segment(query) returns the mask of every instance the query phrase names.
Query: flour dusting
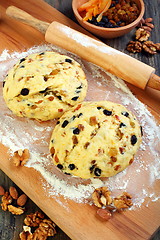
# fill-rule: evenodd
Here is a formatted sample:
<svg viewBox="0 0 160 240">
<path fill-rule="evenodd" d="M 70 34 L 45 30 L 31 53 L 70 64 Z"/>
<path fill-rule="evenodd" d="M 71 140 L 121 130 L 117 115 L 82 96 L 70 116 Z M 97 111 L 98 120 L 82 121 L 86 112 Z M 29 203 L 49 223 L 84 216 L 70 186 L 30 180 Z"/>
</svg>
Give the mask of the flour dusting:
<svg viewBox="0 0 160 240">
<path fill-rule="evenodd" d="M 158 196 L 155 192 L 155 186 L 159 183 L 160 177 L 160 128 L 157 124 L 154 118 L 143 103 L 140 102 L 131 92 L 122 80 L 108 73 L 99 67 L 96 66 L 81 59 L 77 56 L 52 45 L 42 45 L 33 47 L 22 53 L 15 52 L 11 54 L 6 50 L 4 50 L 0 57 L 0 66 L 1 70 L 0 83 L 1 87 L 0 102 L 0 142 L 6 146 L 9 147 L 11 154 L 15 151 L 21 149 L 28 148 L 31 154 L 31 158 L 25 166 L 29 168 L 33 168 L 41 173 L 40 183 L 45 190 L 47 195 L 54 197 L 61 195 L 67 199 L 71 199 L 77 202 L 85 202 L 90 203 L 90 197 L 95 188 L 106 186 L 111 190 L 114 196 L 125 191 L 131 194 L 133 198 L 134 207 L 139 207 L 143 204 L 147 205 L 152 201 L 157 201 L 160 197 L 160 192 Z M 95 179 L 85 180 L 70 176 L 65 175 L 55 167 L 50 156 L 48 146 L 51 134 L 56 123 L 55 120 L 40 123 L 35 120 L 17 117 L 8 109 L 3 99 L 2 90 L 2 82 L 9 69 L 16 63 L 18 59 L 22 58 L 30 54 L 44 51 L 55 51 L 70 56 L 80 63 L 87 77 L 89 87 L 85 101 L 97 101 L 104 100 L 113 101 L 122 104 L 135 114 L 143 130 L 143 141 L 140 148 L 135 157 L 133 164 L 126 169 L 115 176 L 103 180 Z"/>
</svg>

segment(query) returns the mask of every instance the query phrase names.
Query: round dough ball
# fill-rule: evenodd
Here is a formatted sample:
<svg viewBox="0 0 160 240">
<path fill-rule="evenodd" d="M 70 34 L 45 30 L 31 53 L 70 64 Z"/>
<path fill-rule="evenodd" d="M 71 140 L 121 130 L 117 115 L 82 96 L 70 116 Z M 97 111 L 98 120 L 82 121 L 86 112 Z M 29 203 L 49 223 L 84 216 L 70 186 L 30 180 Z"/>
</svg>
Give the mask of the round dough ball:
<svg viewBox="0 0 160 240">
<path fill-rule="evenodd" d="M 59 120 L 52 134 L 49 148 L 55 165 L 65 173 L 74 175 L 82 178 L 103 177 L 109 177 L 114 175 L 123 170 L 132 163 L 135 154 L 142 140 L 141 133 L 141 129 L 138 122 L 132 112 L 130 112 L 122 105 L 107 101 L 101 101 L 99 102 L 85 102 L 74 107 L 65 113 Z"/>
<path fill-rule="evenodd" d="M 3 95 L 6 103 L 9 109 L 13 111 L 14 114 L 21 117 L 26 117 L 36 119 L 42 121 L 58 118 L 67 110 L 78 103 L 84 100 L 86 95 L 87 87 L 87 81 L 84 73 L 79 63 L 78 63 L 70 57 L 53 52 L 43 52 L 30 55 L 25 58 L 23 58 L 10 70 L 7 76 L 4 81 Z"/>
</svg>

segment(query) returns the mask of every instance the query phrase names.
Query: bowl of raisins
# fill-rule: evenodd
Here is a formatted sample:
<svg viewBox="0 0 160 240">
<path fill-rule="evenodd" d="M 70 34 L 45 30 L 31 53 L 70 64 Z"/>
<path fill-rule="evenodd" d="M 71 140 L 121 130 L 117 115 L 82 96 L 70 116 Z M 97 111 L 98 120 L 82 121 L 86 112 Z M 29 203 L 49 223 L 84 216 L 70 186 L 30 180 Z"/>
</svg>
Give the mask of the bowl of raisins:
<svg viewBox="0 0 160 240">
<path fill-rule="evenodd" d="M 104 38 L 116 38 L 128 33 L 137 26 L 143 17 L 145 9 L 143 0 L 108 0 L 109 8 L 104 8 L 100 14 L 97 9 L 101 6 L 95 4 L 96 0 L 72 0 L 72 8 L 75 16 L 80 25 L 95 35 Z M 98 0 L 97 0 L 97 4 L 99 4 Z"/>
</svg>

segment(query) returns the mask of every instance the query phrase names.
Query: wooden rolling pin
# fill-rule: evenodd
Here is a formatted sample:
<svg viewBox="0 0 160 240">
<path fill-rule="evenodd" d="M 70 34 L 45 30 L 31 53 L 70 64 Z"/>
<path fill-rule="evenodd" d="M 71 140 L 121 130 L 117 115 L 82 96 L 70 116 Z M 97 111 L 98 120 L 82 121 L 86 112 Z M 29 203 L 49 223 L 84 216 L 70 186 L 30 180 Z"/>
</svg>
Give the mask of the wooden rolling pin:
<svg viewBox="0 0 160 240">
<path fill-rule="evenodd" d="M 24 11 L 13 6 L 11 6 L 6 10 L 6 14 L 11 17 L 21 21 L 37 29 L 45 35 L 45 40 L 48 42 L 58 46 L 65 49 L 78 55 L 82 58 L 99 66 L 118 77 L 144 90 L 146 86 L 148 86 L 155 89 L 160 90 L 160 77 L 154 74 L 155 70 L 154 68 L 147 65 L 130 56 L 112 48 L 103 43 L 94 37 L 88 37 L 92 34 L 87 35 L 55 21 L 50 24 L 46 22 L 37 19 L 32 16 Z"/>
</svg>

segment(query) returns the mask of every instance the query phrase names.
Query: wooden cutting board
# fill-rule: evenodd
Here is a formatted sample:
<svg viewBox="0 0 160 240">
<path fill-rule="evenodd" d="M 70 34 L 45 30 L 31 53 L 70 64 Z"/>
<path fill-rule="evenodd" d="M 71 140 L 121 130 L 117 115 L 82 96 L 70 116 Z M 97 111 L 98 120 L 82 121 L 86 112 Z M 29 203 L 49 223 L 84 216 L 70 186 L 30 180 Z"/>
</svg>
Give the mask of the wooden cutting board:
<svg viewBox="0 0 160 240">
<path fill-rule="evenodd" d="M 140 240 L 144 239 L 147 240 L 156 230 L 160 223 L 160 200 L 152 203 L 147 207 L 143 206 L 137 210 L 127 211 L 120 214 L 115 214 L 111 220 L 107 222 L 97 219 L 96 214 L 96 208 L 87 204 L 79 204 L 72 201 L 63 199 L 63 197 L 57 197 L 57 200 L 51 197 L 47 197 L 39 180 L 41 176 L 40 173 L 33 169 L 25 167 L 19 168 L 14 167 L 9 160 L 9 156 L 7 152 L 7 148 L 0 144 L 0 168 L 25 192 L 49 217 L 73 239 L 78 240 L 103 240 L 101 239 L 118 240 L 122 239 L 125 240 Z M 2 19 L 0 23 L 0 53 L 5 49 L 9 49 L 9 51 L 23 51 L 32 46 L 44 43 L 44 36 L 36 30 L 30 27 L 9 18 L 5 14 L 5 9 L 10 5 L 14 5 L 26 11 L 35 17 L 45 21 L 51 22 L 55 20 L 71 26 L 80 30 L 81 28 L 55 9 L 50 6 L 41 0 L 30 0 L 26 1 L 14 0 L 1 0 L 0 5 L 0 12 L 2 12 Z M 155 90 L 148 90 L 145 92 L 132 86 L 129 86 L 134 92 L 138 98 L 149 106 L 151 111 L 158 121 L 160 120 L 159 95 Z M 64 206 L 60 204 L 64 202 Z"/>
</svg>

